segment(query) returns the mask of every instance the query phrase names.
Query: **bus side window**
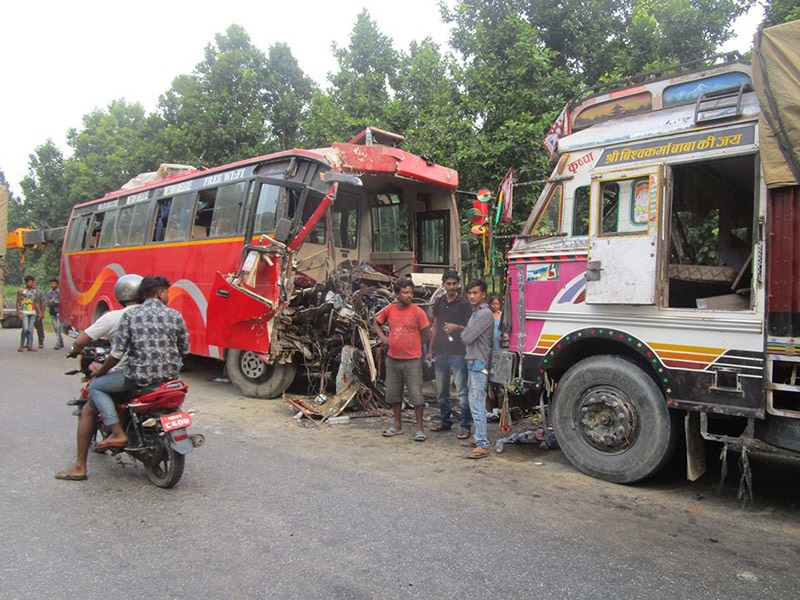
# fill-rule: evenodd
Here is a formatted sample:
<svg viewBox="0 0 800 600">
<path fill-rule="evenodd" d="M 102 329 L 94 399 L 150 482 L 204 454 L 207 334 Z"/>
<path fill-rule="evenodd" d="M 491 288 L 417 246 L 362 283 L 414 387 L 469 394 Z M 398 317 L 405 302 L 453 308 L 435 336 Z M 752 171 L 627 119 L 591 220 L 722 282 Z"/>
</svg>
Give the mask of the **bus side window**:
<svg viewBox="0 0 800 600">
<path fill-rule="evenodd" d="M 192 220 L 195 207 L 195 195 L 191 193 L 175 196 L 172 200 L 166 227 L 164 241 L 179 241 L 189 239 L 193 221 Z"/>
<path fill-rule="evenodd" d="M 117 210 L 109 210 L 103 214 L 105 215 L 97 245 L 100 248 L 113 248 L 116 242 L 115 229 L 115 225 L 117 214 Z"/>
<path fill-rule="evenodd" d="M 246 186 L 245 182 L 234 183 L 236 184 L 223 185 L 217 190 L 210 227 L 210 236 L 227 236 L 236 235 L 239 230 L 239 220 L 240 214 L 244 201 L 244 195 Z"/>
<path fill-rule="evenodd" d="M 88 230 L 90 219 L 90 215 L 80 215 L 82 216 L 75 217 L 69 226 L 68 235 L 65 246 L 66 251 L 77 251 L 83 249 L 88 237 Z"/>
<path fill-rule="evenodd" d="M 192 238 L 208 236 L 215 204 L 217 189 L 213 189 L 205 190 L 200 191 L 198 195 L 198 202 L 192 229 Z"/>
<path fill-rule="evenodd" d="M 87 248 L 97 248 L 102 230 L 105 213 L 95 213 L 89 236 L 88 235 L 88 240 Z"/>
<path fill-rule="evenodd" d="M 141 203 L 126 206 L 121 208 L 117 220 L 117 235 L 116 246 L 130 246 L 143 244 L 150 234 L 151 214 L 151 202 L 139 202 Z"/>
<path fill-rule="evenodd" d="M 165 239 L 168 221 L 172 202 L 172 198 L 163 198 L 158 201 L 157 205 L 154 228 L 152 240 L 156 242 L 164 241 Z"/>
</svg>

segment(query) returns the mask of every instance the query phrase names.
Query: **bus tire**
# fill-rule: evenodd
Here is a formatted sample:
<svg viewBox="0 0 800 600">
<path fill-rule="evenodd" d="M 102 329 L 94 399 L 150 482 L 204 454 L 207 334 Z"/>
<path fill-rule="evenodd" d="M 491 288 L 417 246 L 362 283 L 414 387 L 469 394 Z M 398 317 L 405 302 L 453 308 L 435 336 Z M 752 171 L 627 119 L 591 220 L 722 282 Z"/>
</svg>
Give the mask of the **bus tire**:
<svg viewBox="0 0 800 600">
<path fill-rule="evenodd" d="M 257 353 L 241 350 L 229 350 L 226 359 L 226 370 L 230 381 L 237 386 L 244 395 L 251 397 L 263 399 L 270 399 L 279 397 L 291 384 L 297 371 L 297 365 L 295 361 L 281 364 L 277 363 L 270 365 L 263 361 Z"/>
<path fill-rule="evenodd" d="M 602 355 L 584 359 L 570 368 L 559 382 L 553 398 L 552 419 L 556 438 L 564 454 L 574 466 L 584 473 L 609 482 L 628 484 L 643 480 L 653 475 L 666 465 L 675 449 L 679 429 L 668 409 L 663 394 L 654 381 L 637 365 L 622 357 Z"/>
</svg>

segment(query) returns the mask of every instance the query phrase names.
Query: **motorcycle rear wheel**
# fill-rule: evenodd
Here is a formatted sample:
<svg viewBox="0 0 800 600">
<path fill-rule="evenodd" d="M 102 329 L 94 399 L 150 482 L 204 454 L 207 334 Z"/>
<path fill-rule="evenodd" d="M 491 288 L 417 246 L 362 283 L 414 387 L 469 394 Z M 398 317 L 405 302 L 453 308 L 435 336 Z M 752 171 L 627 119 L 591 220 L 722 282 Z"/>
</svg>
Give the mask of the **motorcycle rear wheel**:
<svg viewBox="0 0 800 600">
<path fill-rule="evenodd" d="M 164 438 L 159 441 L 161 445 L 155 457 L 143 463 L 146 475 L 149 481 L 158 487 L 166 489 L 171 488 L 178 483 L 182 476 L 185 464 L 185 456 L 175 451 L 170 444 L 169 440 Z"/>
</svg>

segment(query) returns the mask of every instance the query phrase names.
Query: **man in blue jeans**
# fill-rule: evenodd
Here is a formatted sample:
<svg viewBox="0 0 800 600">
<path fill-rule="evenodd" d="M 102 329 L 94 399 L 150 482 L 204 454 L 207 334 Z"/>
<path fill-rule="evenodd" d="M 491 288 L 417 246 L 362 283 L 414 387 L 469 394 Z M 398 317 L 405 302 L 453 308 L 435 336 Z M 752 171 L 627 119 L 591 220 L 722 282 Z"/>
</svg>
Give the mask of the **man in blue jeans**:
<svg viewBox="0 0 800 600">
<path fill-rule="evenodd" d="M 486 400 L 488 385 L 488 371 L 490 366 L 495 324 L 494 317 L 486 302 L 487 294 L 487 286 L 483 280 L 471 280 L 466 288 L 467 296 L 473 312 L 467 325 L 462 332 L 461 338 L 465 345 L 468 374 L 468 398 L 474 426 L 474 448 L 466 457 L 472 459 L 480 459 L 490 455 L 487 427 Z M 473 445 L 466 441 L 466 445 Z"/>
<path fill-rule="evenodd" d="M 435 360 L 435 371 L 441 422 L 432 426 L 429 430 L 438 432 L 451 430 L 453 424 L 450 399 L 451 375 L 454 381 L 459 402 L 460 418 L 460 431 L 456 437 L 462 439 L 469 439 L 472 422 L 467 390 L 467 368 L 465 356 L 466 349 L 461 339 L 461 333 L 470 318 L 472 311 L 469 303 L 460 292 L 460 277 L 456 270 L 447 270 L 442 278 L 445 295 L 437 300 L 432 309 L 433 320 L 431 339 L 426 357 L 428 361 Z"/>
</svg>

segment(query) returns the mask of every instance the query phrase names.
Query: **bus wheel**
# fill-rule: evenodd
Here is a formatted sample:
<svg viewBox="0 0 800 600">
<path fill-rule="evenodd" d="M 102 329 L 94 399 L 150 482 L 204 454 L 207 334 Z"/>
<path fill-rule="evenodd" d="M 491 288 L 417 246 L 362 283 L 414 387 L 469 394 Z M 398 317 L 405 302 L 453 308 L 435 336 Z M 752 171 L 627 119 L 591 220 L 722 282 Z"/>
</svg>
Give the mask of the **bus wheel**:
<svg viewBox="0 0 800 600">
<path fill-rule="evenodd" d="M 249 351 L 235 350 L 230 350 L 227 355 L 226 362 L 226 370 L 230 381 L 236 385 L 245 396 L 267 399 L 279 397 L 291 384 L 297 371 L 297 363 L 294 361 L 282 364 L 268 364 L 262 360 L 258 354 Z"/>
<path fill-rule="evenodd" d="M 552 418 L 555 435 L 564 454 L 576 468 L 594 477 L 616 483 L 633 483 L 644 479 L 656 473 L 668 462 L 675 447 L 679 428 L 673 421 L 662 393 L 656 384 L 641 368 L 624 358 L 606 355 L 587 358 L 572 366 L 560 380 L 553 398 Z"/>
</svg>

